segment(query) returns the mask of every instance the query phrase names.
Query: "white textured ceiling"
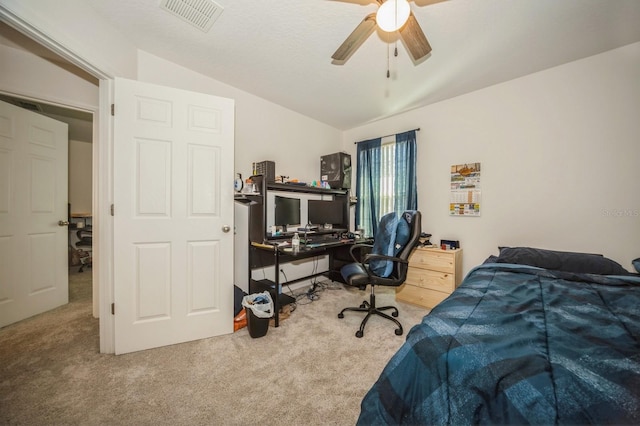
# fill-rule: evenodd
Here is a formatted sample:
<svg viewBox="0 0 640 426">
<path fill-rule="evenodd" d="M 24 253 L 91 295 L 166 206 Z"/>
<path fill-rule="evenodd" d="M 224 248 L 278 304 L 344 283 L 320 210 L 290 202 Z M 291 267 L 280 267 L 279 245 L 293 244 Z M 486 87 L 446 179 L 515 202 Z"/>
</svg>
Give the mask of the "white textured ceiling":
<svg viewBox="0 0 640 426">
<path fill-rule="evenodd" d="M 215 0 L 224 10 L 209 32 L 205 33 L 160 8 L 160 0 L 86 0 L 94 9 L 141 49 L 340 129 L 349 129 L 372 121 L 635 42 L 640 41 L 640 0 L 452 0 L 421 7 L 422 0 L 411 0 L 412 10 L 434 50 L 420 63 L 414 64 L 401 42 L 397 42 L 399 57 L 389 59 L 391 78 L 386 78 L 389 45 L 381 32 L 372 34 L 344 65 L 332 64 L 331 55 L 365 16 L 378 8 L 374 0 Z"/>
</svg>

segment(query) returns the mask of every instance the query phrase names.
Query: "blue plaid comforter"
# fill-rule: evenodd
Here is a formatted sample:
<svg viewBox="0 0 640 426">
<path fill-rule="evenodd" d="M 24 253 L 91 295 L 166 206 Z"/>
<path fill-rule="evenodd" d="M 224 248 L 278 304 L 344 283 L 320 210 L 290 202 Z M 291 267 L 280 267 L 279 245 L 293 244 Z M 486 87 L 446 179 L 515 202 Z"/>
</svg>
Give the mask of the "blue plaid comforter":
<svg viewBox="0 0 640 426">
<path fill-rule="evenodd" d="M 604 276 L 555 272 L 521 265 L 488 263 L 473 269 L 458 289 L 410 331 L 404 344 L 388 363 L 378 380 L 363 399 L 358 425 L 388 424 L 430 425 L 499 424 L 640 424 L 640 276 Z"/>
</svg>

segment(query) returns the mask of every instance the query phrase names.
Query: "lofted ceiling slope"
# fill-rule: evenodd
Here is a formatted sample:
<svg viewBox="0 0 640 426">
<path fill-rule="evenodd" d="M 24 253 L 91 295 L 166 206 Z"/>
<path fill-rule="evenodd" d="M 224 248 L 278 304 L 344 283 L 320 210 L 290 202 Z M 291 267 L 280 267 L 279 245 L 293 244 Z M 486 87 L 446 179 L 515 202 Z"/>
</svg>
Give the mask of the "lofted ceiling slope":
<svg viewBox="0 0 640 426">
<path fill-rule="evenodd" d="M 381 32 L 374 32 L 344 64 L 333 64 L 331 56 L 364 17 L 378 8 L 375 0 L 280 0 L 273 2 L 250 0 L 214 0 L 223 10 L 207 33 L 160 8 L 163 0 L 85 0 L 106 20 L 140 49 L 153 54 L 342 130 L 350 129 L 370 122 L 619 47 L 640 41 L 640 0 L 450 0 L 426 6 L 427 0 L 410 0 L 411 8 L 434 50 L 418 63 L 414 63 L 402 43 Z M 392 51 L 397 44 L 399 55 L 394 57 Z"/>
<path fill-rule="evenodd" d="M 625 45 L 640 41 L 640 0 L 452 0 L 421 7 L 421 0 L 411 0 L 411 8 L 434 50 L 420 63 L 414 64 L 401 42 L 397 42 L 399 55 L 389 59 L 391 78 L 386 78 L 388 51 L 395 43 L 388 44 L 383 33 L 373 33 L 343 65 L 332 64 L 331 55 L 365 16 L 377 9 L 376 1 L 358 0 L 281 0 L 273 2 L 249 0 L 215 0 L 224 10 L 207 33 L 175 17 L 159 7 L 160 0 L 88 0 L 92 7 L 141 49 L 174 62 L 340 129 L 349 129 L 373 121 Z"/>
</svg>

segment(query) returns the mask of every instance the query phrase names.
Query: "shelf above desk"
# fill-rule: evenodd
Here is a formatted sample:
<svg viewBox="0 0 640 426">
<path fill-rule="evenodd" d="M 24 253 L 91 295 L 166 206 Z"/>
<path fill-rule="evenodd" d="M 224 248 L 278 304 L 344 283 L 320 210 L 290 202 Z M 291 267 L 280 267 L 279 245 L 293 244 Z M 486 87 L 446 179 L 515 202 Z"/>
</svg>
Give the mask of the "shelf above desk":
<svg viewBox="0 0 640 426">
<path fill-rule="evenodd" d="M 344 195 L 349 191 L 342 189 L 329 189 L 317 187 L 311 187 L 307 186 L 277 183 L 267 183 L 267 190 L 279 191 L 296 192 L 303 193 Z"/>
</svg>

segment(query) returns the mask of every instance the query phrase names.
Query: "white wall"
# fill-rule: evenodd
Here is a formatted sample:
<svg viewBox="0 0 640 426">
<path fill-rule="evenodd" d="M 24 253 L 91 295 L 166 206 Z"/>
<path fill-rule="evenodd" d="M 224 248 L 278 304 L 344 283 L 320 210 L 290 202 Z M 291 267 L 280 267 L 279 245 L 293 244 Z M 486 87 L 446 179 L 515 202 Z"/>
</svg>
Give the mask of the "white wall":
<svg viewBox="0 0 640 426">
<path fill-rule="evenodd" d="M 71 205 L 71 213 L 92 213 L 92 144 L 85 142 L 69 140 L 69 157 L 68 198 Z"/>
<path fill-rule="evenodd" d="M 52 39 L 53 46 L 47 46 L 54 49 L 58 46 L 63 46 L 83 59 L 85 64 L 110 76 L 116 76 L 134 78 L 136 71 L 136 48 L 119 32 L 113 29 L 105 20 L 100 17 L 88 3 L 81 0 L 2 0 L 0 7 L 1 15 L 5 16 L 7 21 L 14 21 L 18 23 L 26 22 L 35 32 L 45 35 Z"/>
<path fill-rule="evenodd" d="M 308 182 L 320 179 L 320 156 L 340 151 L 342 144 L 342 132 L 332 127 L 243 91 L 140 50 L 138 57 L 138 79 L 142 81 L 235 99 L 236 109 L 235 158 L 235 170 L 245 178 L 252 174 L 252 163 L 266 160 L 275 161 L 276 175 L 284 175 Z"/>
<path fill-rule="evenodd" d="M 419 127 L 418 137 L 418 176 L 419 208 L 423 214 L 423 231 L 433 234 L 433 243 L 445 239 L 459 239 L 463 250 L 464 274 L 491 254 L 497 254 L 499 245 L 532 246 L 560 250 L 602 253 L 633 271 L 630 261 L 640 256 L 640 173 L 640 42 L 628 46 L 491 87 L 345 132 L 344 148 L 356 156 L 353 142 Z M 450 165 L 469 162 L 482 162 L 482 194 L 481 217 L 450 217 L 448 213 Z"/>
<path fill-rule="evenodd" d="M 68 68 L 56 63 L 39 57 L 29 52 L 0 44 L 0 91 L 59 104 L 69 105 L 80 108 L 97 111 L 99 102 L 97 80 L 88 79 L 83 75 L 73 74 Z"/>
</svg>

